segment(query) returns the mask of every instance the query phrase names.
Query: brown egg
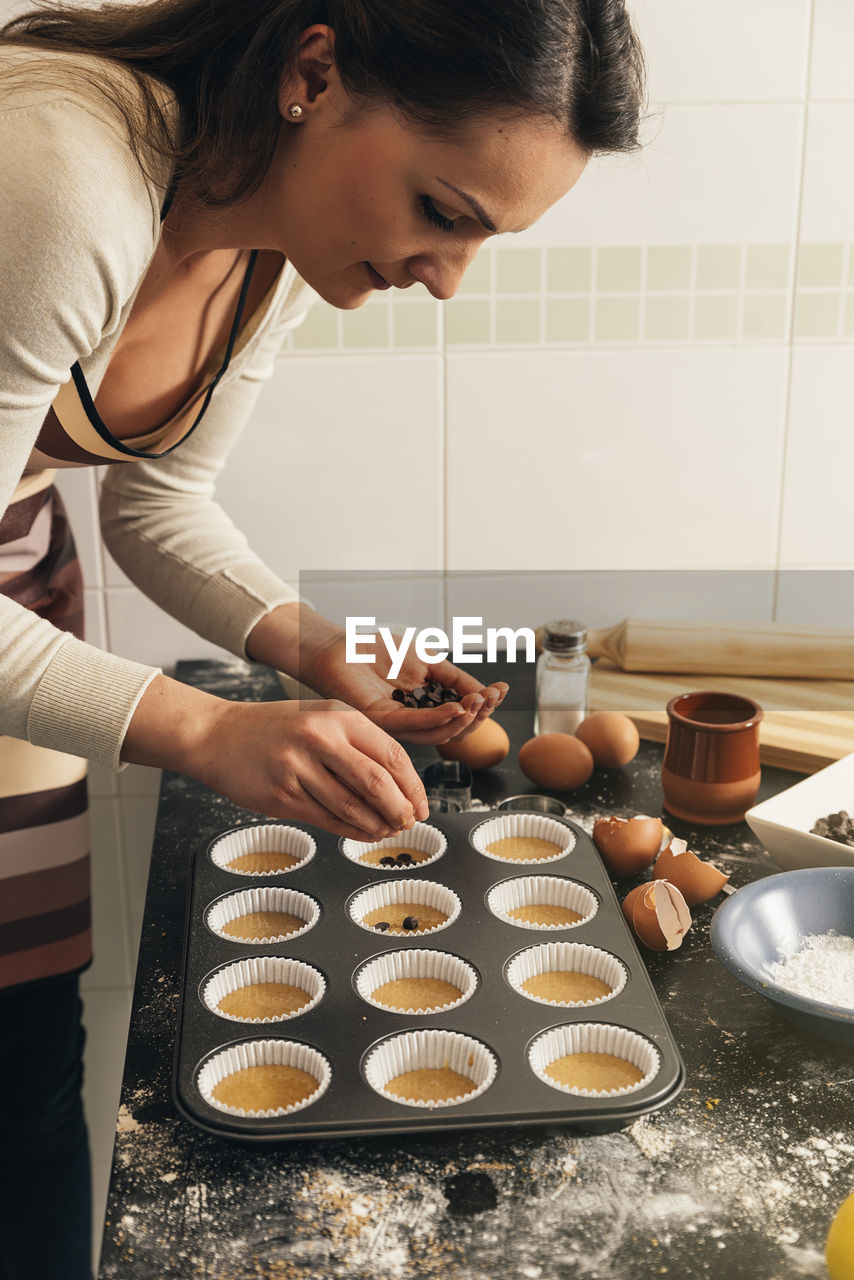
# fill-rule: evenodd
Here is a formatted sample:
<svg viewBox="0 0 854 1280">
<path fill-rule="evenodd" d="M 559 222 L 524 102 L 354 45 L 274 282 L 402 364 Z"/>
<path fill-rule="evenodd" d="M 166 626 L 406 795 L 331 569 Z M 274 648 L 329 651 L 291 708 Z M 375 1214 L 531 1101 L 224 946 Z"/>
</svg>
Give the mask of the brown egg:
<svg viewBox="0 0 854 1280">
<path fill-rule="evenodd" d="M 521 770 L 529 779 L 541 787 L 559 790 L 571 790 L 582 786 L 592 775 L 594 764 L 593 757 L 587 746 L 571 734 L 556 732 L 547 733 L 531 738 L 520 748 L 518 759 Z"/>
<path fill-rule="evenodd" d="M 637 727 L 628 716 L 612 711 L 603 711 L 588 715 L 577 728 L 576 736 L 590 748 L 596 767 L 611 768 L 622 767 L 630 762 L 638 752 L 640 739 Z"/>
<path fill-rule="evenodd" d="M 652 864 L 661 846 L 663 827 L 661 819 L 638 815 L 627 820 L 616 817 L 599 819 L 594 823 L 592 838 L 606 866 L 615 876 L 626 876 L 639 873 Z"/>
<path fill-rule="evenodd" d="M 658 855 L 652 874 L 654 879 L 667 880 L 678 888 L 689 906 L 694 906 L 708 901 L 719 893 L 730 877 L 688 850 L 686 841 L 674 837 L 668 846 Z"/>
<path fill-rule="evenodd" d="M 481 770 L 489 768 L 497 764 L 505 758 L 511 748 L 507 732 L 491 717 L 481 722 L 475 730 L 465 737 L 442 744 L 437 748 L 442 759 L 458 761 L 468 764 L 472 770 Z"/>
<path fill-rule="evenodd" d="M 624 914 L 642 943 L 653 951 L 669 951 L 679 948 L 692 923 L 691 916 L 682 894 L 675 886 L 664 880 L 655 880 L 645 883 L 632 890 L 623 901 L 622 906 Z"/>
</svg>

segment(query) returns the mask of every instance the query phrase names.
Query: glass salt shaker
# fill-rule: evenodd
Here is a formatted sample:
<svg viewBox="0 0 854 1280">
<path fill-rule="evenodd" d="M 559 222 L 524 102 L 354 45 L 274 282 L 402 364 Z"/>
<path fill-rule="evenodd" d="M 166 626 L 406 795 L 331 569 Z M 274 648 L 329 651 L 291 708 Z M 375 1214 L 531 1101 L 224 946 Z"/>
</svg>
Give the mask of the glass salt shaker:
<svg viewBox="0 0 854 1280">
<path fill-rule="evenodd" d="M 587 629 L 581 622 L 570 620 L 559 620 L 545 624 L 543 631 L 543 651 L 538 659 L 536 671 L 536 708 L 534 724 L 535 735 L 553 732 L 573 733 L 587 714 L 588 683 L 591 664 L 586 652 L 588 635 Z"/>
</svg>

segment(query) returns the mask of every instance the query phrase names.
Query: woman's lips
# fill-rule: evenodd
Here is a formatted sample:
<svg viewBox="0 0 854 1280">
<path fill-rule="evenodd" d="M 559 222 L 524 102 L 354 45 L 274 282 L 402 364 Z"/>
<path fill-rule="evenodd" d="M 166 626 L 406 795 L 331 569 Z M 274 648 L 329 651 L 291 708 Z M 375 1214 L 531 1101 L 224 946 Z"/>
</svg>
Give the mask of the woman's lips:
<svg viewBox="0 0 854 1280">
<path fill-rule="evenodd" d="M 367 271 L 372 285 L 375 289 L 385 290 L 391 287 L 391 283 L 378 273 L 370 264 L 366 262 Z"/>
</svg>

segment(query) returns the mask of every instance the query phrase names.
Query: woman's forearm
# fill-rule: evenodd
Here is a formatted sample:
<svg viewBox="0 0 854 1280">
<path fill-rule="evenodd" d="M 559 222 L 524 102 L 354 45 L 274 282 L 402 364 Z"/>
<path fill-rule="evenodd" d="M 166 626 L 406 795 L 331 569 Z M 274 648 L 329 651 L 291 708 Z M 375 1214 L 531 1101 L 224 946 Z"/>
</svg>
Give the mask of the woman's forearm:
<svg viewBox="0 0 854 1280">
<path fill-rule="evenodd" d="M 249 635 L 246 647 L 247 655 L 254 661 L 265 663 L 292 676 L 320 693 L 324 692 L 317 662 L 318 655 L 341 640 L 344 635 L 342 628 L 319 614 L 306 603 L 293 602 L 277 606 L 258 622 Z"/>
<path fill-rule="evenodd" d="M 202 775 L 217 725 L 229 705 L 225 700 L 161 674 L 153 679 L 139 700 L 127 730 L 121 750 L 122 762 L 166 768 L 195 777 Z"/>
</svg>

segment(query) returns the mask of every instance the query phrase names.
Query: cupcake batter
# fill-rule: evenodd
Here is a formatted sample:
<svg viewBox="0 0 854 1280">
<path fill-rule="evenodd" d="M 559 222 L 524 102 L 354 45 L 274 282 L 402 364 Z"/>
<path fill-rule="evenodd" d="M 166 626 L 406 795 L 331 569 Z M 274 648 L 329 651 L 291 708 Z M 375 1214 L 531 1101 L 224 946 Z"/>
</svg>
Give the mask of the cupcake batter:
<svg viewBox="0 0 854 1280">
<path fill-rule="evenodd" d="M 238 856 L 227 863 L 226 869 L 233 871 L 239 871 L 255 874 L 267 873 L 288 870 L 297 865 L 300 859 L 293 855 L 283 852 L 258 850 Z"/>
<path fill-rule="evenodd" d="M 275 939 L 286 937 L 303 928 L 307 924 L 306 920 L 289 913 L 270 911 L 244 913 L 224 923 L 221 927 L 222 932 L 241 940 L 250 941 L 260 941 L 264 939 Z"/>
<path fill-rule="evenodd" d="M 545 1073 L 560 1084 L 573 1088 L 601 1092 L 609 1092 L 636 1084 L 643 1078 L 644 1072 L 627 1060 L 607 1053 L 582 1052 L 564 1056 L 555 1060 L 545 1068 Z"/>
<path fill-rule="evenodd" d="M 583 919 L 581 914 L 566 907 L 557 904 L 543 903 L 531 903 L 510 909 L 506 914 L 511 917 L 523 923 L 540 926 L 568 926 L 576 923 Z"/>
<path fill-rule="evenodd" d="M 613 989 L 608 983 L 589 974 L 579 971 L 548 971 L 533 975 L 522 983 L 523 989 L 530 995 L 538 999 L 561 1003 L 584 1002 L 595 1000 L 610 994 Z"/>
<path fill-rule="evenodd" d="M 440 979 L 428 977 L 416 977 L 389 981 L 382 984 L 371 992 L 372 999 L 391 1008 L 406 1012 L 421 1009 L 426 1010 L 445 1007 L 461 999 L 462 991 L 451 983 Z"/>
<path fill-rule="evenodd" d="M 561 846 L 551 841 L 539 837 L 525 836 L 515 836 L 498 839 L 486 846 L 486 851 L 493 856 L 501 859 L 525 862 L 543 860 L 553 858 L 562 852 Z"/>
<path fill-rule="evenodd" d="M 223 1013 L 235 1017 L 248 1020 L 270 1018 L 275 1019 L 285 1017 L 302 1009 L 313 998 L 304 989 L 280 982 L 264 982 L 241 987 L 223 996 L 216 1007 Z"/>
<path fill-rule="evenodd" d="M 212 1097 L 222 1105 L 251 1112 L 284 1109 L 303 1101 L 317 1089 L 319 1082 L 313 1075 L 300 1069 L 280 1064 L 264 1064 L 240 1069 L 227 1076 L 212 1089 Z"/>
<path fill-rule="evenodd" d="M 381 923 L 386 922 L 389 926 L 388 932 L 395 934 L 414 934 L 428 931 L 447 921 L 448 915 L 439 909 L 414 902 L 391 903 L 368 912 L 362 919 L 362 923 L 374 929 Z M 403 929 L 404 920 L 416 919 L 419 925 L 414 929 Z"/>
<path fill-rule="evenodd" d="M 384 1087 L 385 1091 L 399 1097 L 419 1101 L 451 1102 L 472 1092 L 476 1087 L 471 1079 L 446 1067 L 440 1068 L 421 1068 L 397 1075 L 387 1082 Z"/>
</svg>

